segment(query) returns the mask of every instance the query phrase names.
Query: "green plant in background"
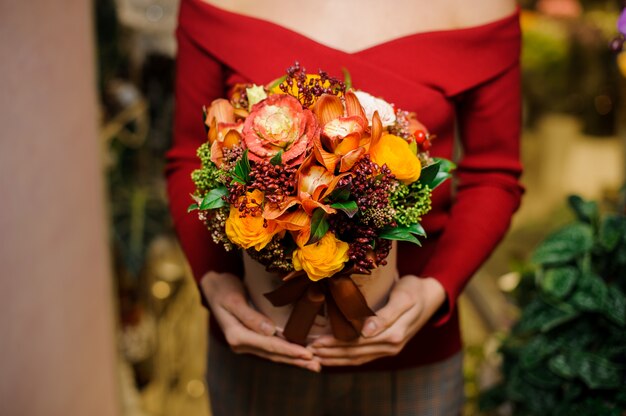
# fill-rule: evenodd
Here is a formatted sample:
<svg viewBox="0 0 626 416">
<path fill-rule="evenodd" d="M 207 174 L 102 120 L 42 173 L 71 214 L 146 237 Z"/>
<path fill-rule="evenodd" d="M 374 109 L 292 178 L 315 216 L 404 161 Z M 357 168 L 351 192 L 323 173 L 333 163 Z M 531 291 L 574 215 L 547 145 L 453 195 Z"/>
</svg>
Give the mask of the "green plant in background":
<svg viewBox="0 0 626 416">
<path fill-rule="evenodd" d="M 505 403 L 511 404 L 515 415 L 569 415 L 619 416 L 626 413 L 626 212 L 601 215 L 596 204 L 572 195 L 568 202 L 575 214 L 576 221 L 551 234 L 537 248 L 532 257 L 532 264 L 523 275 L 517 296 L 522 312 L 520 319 L 503 342 L 501 349 L 503 357 L 503 381 L 485 393 L 481 399 L 481 408 L 487 411 Z"/>
</svg>

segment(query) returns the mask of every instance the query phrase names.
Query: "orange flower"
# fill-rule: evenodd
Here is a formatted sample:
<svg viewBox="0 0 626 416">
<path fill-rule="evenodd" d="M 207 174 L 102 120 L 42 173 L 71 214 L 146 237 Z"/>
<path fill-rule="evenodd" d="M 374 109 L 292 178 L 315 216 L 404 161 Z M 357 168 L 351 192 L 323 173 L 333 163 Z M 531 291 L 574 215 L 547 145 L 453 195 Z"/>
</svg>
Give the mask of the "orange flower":
<svg viewBox="0 0 626 416">
<path fill-rule="evenodd" d="M 370 147 L 370 154 L 373 161 L 381 167 L 385 163 L 398 180 L 408 184 L 416 181 L 419 177 L 421 173 L 421 163 L 419 159 L 411 150 L 408 143 L 400 137 L 390 134 L 384 134 L 379 140 Z"/>
<path fill-rule="evenodd" d="M 251 113 L 246 119 L 242 133 L 245 147 L 249 149 L 249 159 L 256 162 L 270 159 L 275 156 L 278 152 L 282 151 L 282 162 L 286 164 L 300 163 L 304 158 L 305 152 L 312 146 L 312 140 L 319 134 L 317 122 L 310 110 L 304 109 L 297 99 L 289 95 L 270 95 L 268 98 L 253 106 Z"/>
<path fill-rule="evenodd" d="M 258 251 L 264 248 L 272 239 L 274 235 L 282 231 L 282 228 L 277 225 L 274 221 L 265 220 L 261 214 L 252 215 L 248 214 L 242 218 L 240 210 L 236 206 L 231 206 L 229 216 L 226 222 L 225 227 L 227 236 L 232 242 L 245 249 L 253 247 Z M 248 207 L 259 206 L 263 200 L 264 196 L 260 190 L 255 190 L 247 194 L 248 201 Z"/>
<path fill-rule="evenodd" d="M 322 129 L 321 136 L 314 140 L 314 152 L 317 160 L 333 173 L 339 165 L 339 172 L 347 172 L 366 151 L 365 146 L 368 142 L 366 131 L 368 123 L 365 113 L 357 97 L 351 90 L 345 94 L 345 105 L 339 97 L 328 94 L 322 95 L 313 109 L 319 120 Z"/>
<path fill-rule="evenodd" d="M 318 242 L 308 245 L 304 245 L 308 239 L 308 233 L 300 233 L 297 239 L 298 248 L 293 253 L 293 262 L 295 270 L 304 270 L 311 281 L 317 281 L 323 278 L 330 277 L 343 269 L 345 263 L 349 260 L 348 254 L 349 244 L 336 238 L 332 232 L 327 232 Z"/>
<path fill-rule="evenodd" d="M 205 125 L 208 127 L 208 139 L 211 146 L 211 161 L 219 167 L 222 165 L 223 153 L 223 149 L 235 146 L 241 143 L 241 135 L 243 128 L 243 120 L 236 120 L 236 111 L 230 102 L 224 99 L 217 99 L 212 102 L 210 106 L 206 111 Z"/>
</svg>

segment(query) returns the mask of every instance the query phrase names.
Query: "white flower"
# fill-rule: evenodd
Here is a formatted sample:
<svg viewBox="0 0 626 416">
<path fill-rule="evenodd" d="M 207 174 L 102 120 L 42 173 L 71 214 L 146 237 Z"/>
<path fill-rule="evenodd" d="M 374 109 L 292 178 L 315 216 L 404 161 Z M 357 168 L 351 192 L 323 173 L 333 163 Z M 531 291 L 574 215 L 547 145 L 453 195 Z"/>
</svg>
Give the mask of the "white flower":
<svg viewBox="0 0 626 416">
<path fill-rule="evenodd" d="M 375 97 L 368 93 L 356 90 L 354 93 L 357 97 L 365 112 L 369 123 L 371 125 L 374 112 L 377 111 L 381 120 L 383 127 L 387 127 L 393 125 L 396 120 L 395 112 L 392 106 L 382 99 Z"/>
</svg>

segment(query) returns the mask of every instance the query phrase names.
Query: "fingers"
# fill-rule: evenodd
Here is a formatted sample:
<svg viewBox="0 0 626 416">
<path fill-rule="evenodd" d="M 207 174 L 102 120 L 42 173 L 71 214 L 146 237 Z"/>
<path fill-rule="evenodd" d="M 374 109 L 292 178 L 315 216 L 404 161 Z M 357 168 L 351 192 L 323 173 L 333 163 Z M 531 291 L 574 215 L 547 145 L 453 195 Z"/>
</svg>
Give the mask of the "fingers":
<svg viewBox="0 0 626 416">
<path fill-rule="evenodd" d="M 403 286 L 402 279 L 391 292 L 389 300 L 386 305 L 377 312 L 375 316 L 368 318 L 365 322 L 361 334 L 364 338 L 369 338 L 377 336 L 391 326 L 404 314 L 415 305 L 415 301 L 408 291 Z"/>
<path fill-rule="evenodd" d="M 294 365 L 304 368 L 311 371 L 319 372 L 321 368 L 319 360 L 313 358 L 313 353 L 309 350 L 299 345 L 291 343 L 275 336 L 268 336 L 257 333 L 249 329 L 240 323 L 239 320 L 224 309 L 214 309 L 215 316 L 223 329 L 227 341 L 233 351 L 240 354 L 247 353 L 254 354 L 267 359 L 277 362 Z"/>
<path fill-rule="evenodd" d="M 241 353 L 248 353 L 256 355 L 274 362 L 297 366 L 307 370 L 312 371 L 318 373 L 321 371 L 321 364 L 319 359 L 313 359 L 309 360 L 293 358 L 268 353 L 262 350 L 251 348 L 246 348 L 241 351 Z"/>
<path fill-rule="evenodd" d="M 225 309 L 249 329 L 258 333 L 269 336 L 274 335 L 276 331 L 275 324 L 266 316 L 249 306 L 243 294 L 237 293 L 232 293 L 222 302 L 221 306 Z"/>
</svg>

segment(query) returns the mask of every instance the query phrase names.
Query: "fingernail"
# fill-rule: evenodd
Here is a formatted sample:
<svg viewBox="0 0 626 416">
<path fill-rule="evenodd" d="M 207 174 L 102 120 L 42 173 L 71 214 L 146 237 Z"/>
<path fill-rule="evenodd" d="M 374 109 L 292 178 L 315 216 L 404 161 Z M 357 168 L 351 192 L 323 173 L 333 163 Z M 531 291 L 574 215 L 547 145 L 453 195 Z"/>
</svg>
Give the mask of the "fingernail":
<svg viewBox="0 0 626 416">
<path fill-rule="evenodd" d="M 362 335 L 365 337 L 369 337 L 375 334 L 375 333 L 377 329 L 377 324 L 373 321 L 369 321 L 364 327 L 362 331 Z"/>
<path fill-rule="evenodd" d="M 275 327 L 266 322 L 262 322 L 260 326 L 261 332 L 269 336 L 274 335 L 275 333 Z"/>
<path fill-rule="evenodd" d="M 319 363 L 315 363 L 307 366 L 308 369 L 314 372 L 318 373 L 321 371 L 321 367 Z"/>
</svg>

